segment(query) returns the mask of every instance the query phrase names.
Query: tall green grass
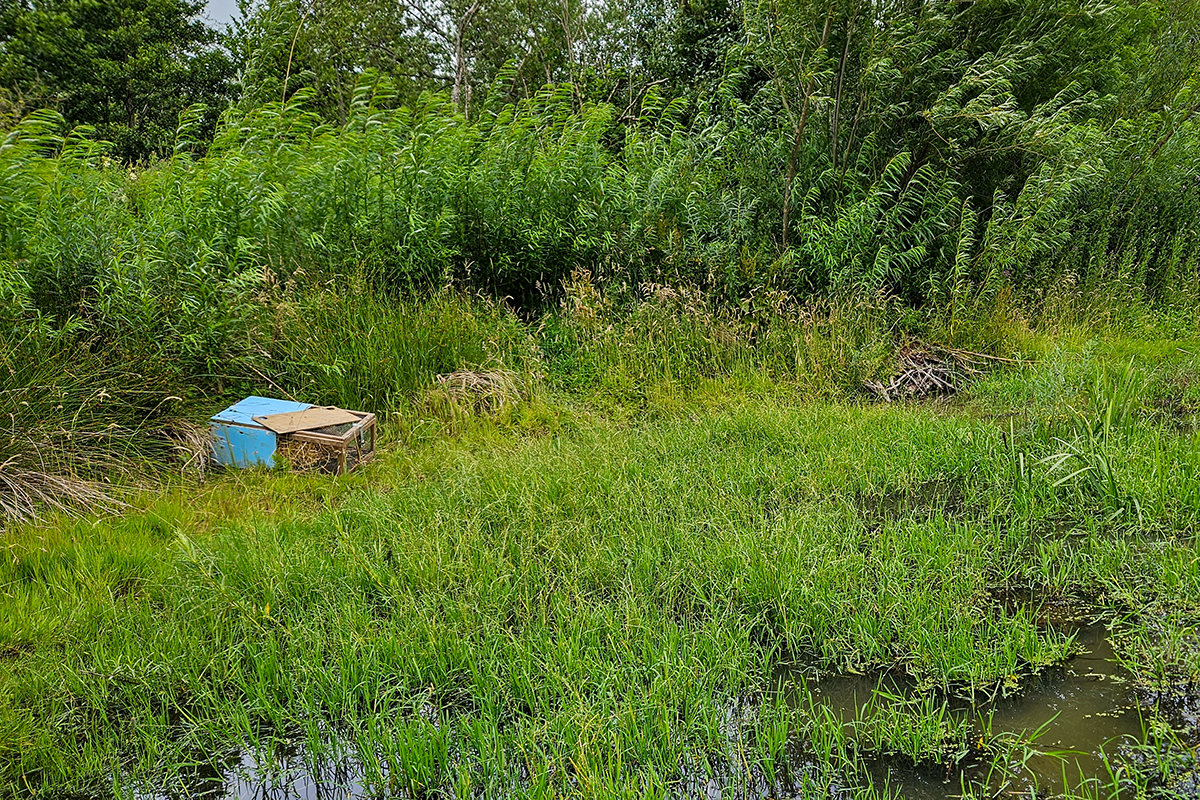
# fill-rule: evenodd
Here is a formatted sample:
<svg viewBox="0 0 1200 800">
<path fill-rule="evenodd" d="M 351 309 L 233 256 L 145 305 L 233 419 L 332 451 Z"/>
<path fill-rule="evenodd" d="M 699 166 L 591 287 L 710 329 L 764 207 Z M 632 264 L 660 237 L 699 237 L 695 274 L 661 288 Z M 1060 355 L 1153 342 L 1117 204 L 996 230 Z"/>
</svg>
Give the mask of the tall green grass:
<svg viewBox="0 0 1200 800">
<path fill-rule="evenodd" d="M 463 370 L 509 369 L 533 379 L 541 364 L 535 335 L 507 306 L 484 297 L 446 291 L 418 301 L 376 293 L 352 278 L 333 278 L 326 292 L 286 296 L 275 304 L 269 328 L 262 337 L 267 372 L 281 389 L 307 401 L 383 411 L 407 409 L 435 384 L 436 376 Z"/>
<path fill-rule="evenodd" d="M 944 690 L 991 686 L 1065 657 L 1071 644 L 1023 613 L 999 613 L 992 590 L 1012 586 L 1142 608 L 1189 608 L 1200 585 L 1192 548 L 1180 538 L 1196 517 L 1181 506 L 1143 503 L 1144 517 L 1104 522 L 1053 489 L 1053 475 L 1040 475 L 1022 507 L 1007 476 L 1003 428 L 980 416 L 939 408 L 780 403 L 777 399 L 623 422 L 581 415 L 537 437 L 481 420 L 448 437 L 417 439 L 366 470 L 320 507 L 324 478 L 241 476 L 215 488 L 239 499 L 222 513 L 183 497 L 122 517 L 28 529 L 11 541 L 0 575 L 4 587 L 0 728 L 5 780 L 55 792 L 168 780 L 180 764 L 245 744 L 267 748 L 278 735 L 312 742 L 318 754 L 353 753 L 379 791 L 470 790 L 521 795 L 668 793 L 689 779 L 743 789 L 783 778 L 796 764 L 781 755 L 781 740 L 821 755 L 814 770 L 790 777 L 813 786 L 872 780 L 859 759 L 877 750 L 940 760 L 957 735 L 939 722 L 938 704 L 889 709 L 862 718 L 863 749 L 856 750 L 791 712 L 762 703 L 780 659 L 828 671 L 895 667 Z M 1086 536 L 1056 535 L 1039 522 L 1060 513 Z M 1150 644 L 1129 650 L 1137 674 L 1153 675 Z M 1188 438 L 1176 433 L 1171 459 L 1186 461 Z M 1142 458 L 1148 444 L 1135 437 L 1127 446 Z M 1179 486 L 1195 493 L 1195 475 Z"/>
<path fill-rule="evenodd" d="M 184 399 L 171 393 L 172 385 L 151 371 L 142 372 L 132 365 L 109 363 L 103 355 L 91 353 L 35 329 L 17 337 L 0 334 L 0 400 L 6 412 L 0 427 L 0 529 L 11 521 L 32 518 L 47 507 L 62 510 L 119 505 L 120 495 L 146 471 L 157 472 L 165 466 L 182 466 L 195 459 L 194 426 L 177 418 Z"/>
<path fill-rule="evenodd" d="M 837 302 L 800 303 L 782 291 L 756 295 L 740 307 L 723 305 L 715 296 L 694 286 L 645 285 L 629 299 L 595 285 L 590 273 L 576 273 L 567 284 L 561 308 L 544 322 L 543 345 L 551 384 L 560 388 L 593 392 L 617 402 L 639 404 L 658 394 L 685 396 L 707 382 L 731 381 L 751 386 L 798 386 L 811 395 L 844 396 L 860 391 L 863 381 L 887 369 L 896 337 L 896 306 L 880 296 Z"/>
</svg>

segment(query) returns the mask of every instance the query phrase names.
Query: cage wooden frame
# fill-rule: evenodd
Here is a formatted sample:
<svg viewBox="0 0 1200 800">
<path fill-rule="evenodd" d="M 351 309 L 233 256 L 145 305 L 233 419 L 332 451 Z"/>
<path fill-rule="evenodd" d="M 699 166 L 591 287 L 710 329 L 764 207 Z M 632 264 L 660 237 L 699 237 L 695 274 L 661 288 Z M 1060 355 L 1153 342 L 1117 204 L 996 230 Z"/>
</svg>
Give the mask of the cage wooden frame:
<svg viewBox="0 0 1200 800">
<path fill-rule="evenodd" d="M 374 413 L 346 410 L 360 419 L 342 434 L 332 434 L 315 431 L 297 431 L 277 436 L 281 443 L 289 441 L 310 443 L 333 452 L 337 458 L 336 475 L 342 475 L 373 459 L 376 453 L 377 419 Z M 353 450 L 356 457 L 351 464 L 349 456 Z"/>
</svg>

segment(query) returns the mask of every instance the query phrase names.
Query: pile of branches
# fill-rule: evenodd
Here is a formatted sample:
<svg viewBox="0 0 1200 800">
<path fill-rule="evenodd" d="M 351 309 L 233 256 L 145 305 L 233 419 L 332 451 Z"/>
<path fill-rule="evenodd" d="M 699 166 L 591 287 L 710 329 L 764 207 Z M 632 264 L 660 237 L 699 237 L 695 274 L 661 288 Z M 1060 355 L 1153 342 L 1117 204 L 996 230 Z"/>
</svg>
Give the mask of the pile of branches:
<svg viewBox="0 0 1200 800">
<path fill-rule="evenodd" d="M 885 402 L 926 399 L 953 395 L 968 381 L 982 373 L 987 362 L 1019 363 L 1014 360 L 946 347 L 916 343 L 904 345 L 898 353 L 898 370 L 887 383 L 877 380 L 867 380 L 864 385 L 867 391 Z"/>
</svg>

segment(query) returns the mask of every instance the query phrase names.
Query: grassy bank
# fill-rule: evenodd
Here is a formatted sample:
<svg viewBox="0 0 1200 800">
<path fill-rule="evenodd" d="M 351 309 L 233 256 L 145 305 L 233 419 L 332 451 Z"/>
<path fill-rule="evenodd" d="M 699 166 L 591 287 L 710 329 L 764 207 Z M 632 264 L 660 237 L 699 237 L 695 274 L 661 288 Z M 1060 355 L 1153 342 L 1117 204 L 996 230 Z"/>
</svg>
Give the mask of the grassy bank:
<svg viewBox="0 0 1200 800">
<path fill-rule="evenodd" d="M 602 328 L 569 359 L 550 350 L 589 318 L 575 314 L 539 342 L 543 387 L 497 415 L 447 414 L 435 404 L 414 403 L 391 421 L 388 452 L 362 472 L 342 479 L 267 473 L 227 474 L 158 491 L 119 516 L 52 519 L 8 532 L 0 572 L 0 777 L 10 795 L 127 794 L 139 786 L 176 787 L 196 762 L 222 761 L 232 747 L 248 747 L 269 761 L 279 739 L 306 742 L 309 759 L 353 758 L 365 790 L 386 795 L 623 796 L 695 794 L 710 782 L 736 794 L 879 792 L 867 764 L 877 756 L 944 765 L 977 747 L 1000 764 L 1013 757 L 1013 742 L 946 719 L 938 697 L 1013 686 L 1073 651 L 1070 633 L 1037 623 L 1036 608 L 1003 602 L 1013 594 L 1085 604 L 1119 628 L 1122 655 L 1139 681 L 1161 690 L 1200 678 L 1200 655 L 1188 637 L 1200 617 L 1200 586 L 1194 540 L 1200 513 L 1200 349 L 1195 341 L 1028 339 L 1037 363 L 996 369 L 950 402 L 893 406 L 819 397 L 764 369 L 704 371 L 724 351 L 694 347 L 685 370 L 638 358 Z M 910 675 L 929 702 L 864 720 L 853 738 L 803 702 L 784 704 L 772 690 L 780 664 L 820 674 L 888 668 Z M 1178 778 L 1126 753 L 1121 788 L 1162 788 Z M 623 371 L 661 369 L 630 384 L 659 388 L 649 400 L 622 392 Z"/>
<path fill-rule="evenodd" d="M 261 292 L 231 324 L 239 328 L 228 352 L 206 368 L 177 357 L 167 342 L 93 338 L 68 325 L 61 329 L 47 323 L 0 337 L 0 396 L 12 411 L 0 434 L 0 521 L 30 518 L 40 506 L 73 507 L 98 500 L 118 504 L 130 483 L 146 485 L 165 475 L 196 469 L 207 433 L 196 425 L 225 405 L 250 393 L 264 393 L 392 415 L 400 429 L 424 415 L 463 411 L 437 388 L 437 376 L 463 370 L 500 371 L 511 377 L 513 400 L 539 392 L 557 392 L 618 415 L 676 407 L 708 385 L 759 387 L 785 385 L 808 396 L 851 397 L 861 392 L 863 379 L 887 374 L 895 345 L 908 336 L 901 324 L 902 306 L 885 297 L 802 302 L 780 293 L 762 307 L 732 308 L 700 288 L 648 286 L 632 292 L 606 294 L 582 272 L 565 287 L 563 303 L 524 317 L 504 302 L 451 287 L 422 297 L 396 297 L 357 275 L 335 276 L 326 286 Z M 1004 319 L 1000 330 L 988 332 L 988 324 L 971 325 L 989 349 L 1009 346 L 1014 323 Z"/>
<path fill-rule="evenodd" d="M 1005 358 L 1038 353 L 1029 331 L 1063 326 L 1144 337 L 1194 334 L 1200 288 L 1191 210 L 1197 208 L 1188 128 L 1164 137 L 1120 124 L 1102 137 L 1085 125 L 1089 146 L 1048 117 L 1021 129 L 1027 164 L 977 172 L 964 150 L 951 160 L 935 141 L 861 130 L 862 159 L 843 153 L 841 175 L 820 146 L 800 153 L 799 131 L 775 127 L 776 112 L 760 117 L 760 101 L 696 113 L 649 93 L 634 118 L 607 104 L 578 103 L 572 93 L 549 87 L 517 103 L 482 104 L 469 119 L 449 97 L 427 94 L 401 105 L 388 81 L 364 77 L 348 115 L 332 126 L 311 111 L 312 95 L 228 114 L 210 145 L 197 147 L 192 116 L 177 131 L 174 155 L 131 167 L 112 160 L 112 146 L 44 109 L 13 126 L 0 146 L 0 397 L 11 423 L 0 431 L 0 500 L 5 518 L 32 516 L 37 506 L 122 500 L 115 483 L 195 464 L 196 419 L 254 390 L 412 417 L 444 401 L 428 393 L 435 376 L 462 369 L 506 371 L 525 397 L 536 388 L 578 396 L 614 415 L 683 408 L 700 387 L 713 383 L 752 391 L 783 385 L 807 396 L 846 399 L 895 369 L 894 351 L 915 339 Z M 975 142 L 988 162 L 999 151 Z"/>
<path fill-rule="evenodd" d="M 0 797 L 190 796 L 223 786 L 231 765 L 301 760 L 310 778 L 343 764 L 359 795 L 421 797 L 892 795 L 892 772 L 920 770 L 970 796 L 1046 790 L 1014 776 L 1039 756 L 1035 733 L 992 724 L 1000 700 L 1033 696 L 1036 681 L 1064 672 L 1085 639 L 1111 647 L 1127 665 L 1129 741 L 1107 743 L 1102 766 L 1058 786 L 1079 797 L 1196 792 L 1197 692 L 1200 345 L 1200 186 L 1194 13 L 1170 3 L 711 4 L 603 12 L 604 3 L 561 7 L 566 46 L 550 61 L 475 49 L 476 37 L 525 39 L 527 8 L 424 14 L 413 31 L 405 8 L 252 3 L 226 42 L 243 59 L 238 102 L 221 113 L 191 107 L 143 163 L 46 107 L 5 123 L 0 154 Z M 249 393 L 377 412 L 385 452 L 352 477 L 208 472 L 206 419 Z M 352 49 L 390 28 L 366 20 L 395 13 L 404 69 L 433 55 L 421 29 L 456 27 L 455 92 L 438 94 L 340 54 L 313 72 L 312 35 L 325 28 Z M 42 87 L 43 26 L 63 28 L 41 0 L 0 10 L 0 68 Z M 833 710 L 818 701 L 820 680 L 871 679 L 871 702 Z M 146 85 L 156 68 L 122 45 Z"/>
</svg>

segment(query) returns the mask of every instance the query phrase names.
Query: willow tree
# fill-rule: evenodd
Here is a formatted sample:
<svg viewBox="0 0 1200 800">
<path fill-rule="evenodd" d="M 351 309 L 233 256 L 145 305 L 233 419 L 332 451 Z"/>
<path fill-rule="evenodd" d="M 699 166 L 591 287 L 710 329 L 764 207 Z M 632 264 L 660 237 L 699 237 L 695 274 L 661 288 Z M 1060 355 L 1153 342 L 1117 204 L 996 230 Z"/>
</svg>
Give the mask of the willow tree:
<svg viewBox="0 0 1200 800">
<path fill-rule="evenodd" d="M 21 0 L 5 3 L 0 15 L 0 82 L 11 105 L 15 99 L 21 110 L 48 105 L 60 111 L 69 123 L 93 125 L 100 136 L 115 143 L 115 154 L 132 161 L 169 152 L 182 110 L 200 102 L 209 106 L 206 124 L 210 132 L 220 110 L 229 102 L 230 61 L 216 44 L 217 34 L 200 19 L 205 4 L 197 0 L 115 0 L 99 3 L 82 0 Z"/>
</svg>

